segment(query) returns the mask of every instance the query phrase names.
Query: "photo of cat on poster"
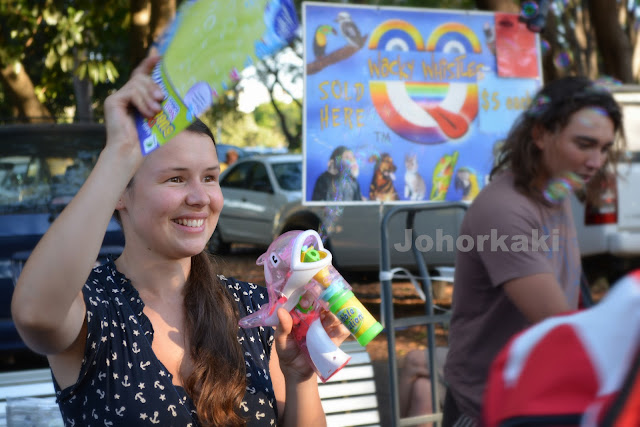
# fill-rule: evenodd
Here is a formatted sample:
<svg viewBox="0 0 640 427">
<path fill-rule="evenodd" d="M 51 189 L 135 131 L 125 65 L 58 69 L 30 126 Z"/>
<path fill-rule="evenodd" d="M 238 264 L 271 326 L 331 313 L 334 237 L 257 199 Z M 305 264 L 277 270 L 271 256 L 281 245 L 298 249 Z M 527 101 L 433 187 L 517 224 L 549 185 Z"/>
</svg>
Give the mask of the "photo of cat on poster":
<svg viewBox="0 0 640 427">
<path fill-rule="evenodd" d="M 405 156 L 405 167 L 406 171 L 404 177 L 405 182 L 404 185 L 404 198 L 413 201 L 420 201 L 425 199 L 427 188 L 425 180 L 419 173 L 418 166 L 418 159 L 416 153 L 412 153 Z"/>
</svg>

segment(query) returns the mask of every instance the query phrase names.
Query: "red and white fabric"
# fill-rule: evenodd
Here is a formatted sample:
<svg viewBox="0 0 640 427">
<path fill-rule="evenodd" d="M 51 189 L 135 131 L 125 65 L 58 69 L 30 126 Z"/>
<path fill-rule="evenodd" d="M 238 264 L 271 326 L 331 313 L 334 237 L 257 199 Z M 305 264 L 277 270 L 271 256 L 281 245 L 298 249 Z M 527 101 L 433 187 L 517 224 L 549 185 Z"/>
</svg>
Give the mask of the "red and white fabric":
<svg viewBox="0 0 640 427">
<path fill-rule="evenodd" d="M 616 283 L 601 302 L 591 308 L 570 314 L 549 318 L 527 329 L 513 338 L 493 362 L 485 393 L 482 424 L 487 426 L 550 425 L 561 425 L 597 426 L 626 379 L 640 348 L 640 270 L 636 270 Z"/>
</svg>

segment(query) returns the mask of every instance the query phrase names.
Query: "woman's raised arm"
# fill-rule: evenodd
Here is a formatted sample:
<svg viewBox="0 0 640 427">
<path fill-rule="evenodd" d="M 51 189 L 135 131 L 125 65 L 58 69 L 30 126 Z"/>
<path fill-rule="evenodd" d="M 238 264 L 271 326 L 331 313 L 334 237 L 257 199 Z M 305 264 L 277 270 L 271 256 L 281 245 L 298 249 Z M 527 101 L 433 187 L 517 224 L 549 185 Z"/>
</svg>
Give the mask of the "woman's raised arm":
<svg viewBox="0 0 640 427">
<path fill-rule="evenodd" d="M 140 149 L 133 116 L 133 107 L 146 117 L 151 117 L 160 110 L 160 102 L 163 97 L 162 90 L 150 79 L 150 72 L 160 58 L 150 56 L 138 66 L 127 83 L 119 90 L 105 100 L 105 117 L 107 142 L 92 172 L 77 194 L 54 222 L 33 251 L 24 267 L 14 291 L 12 302 L 12 314 L 17 329 L 25 343 L 34 351 L 50 355 L 63 352 L 75 342 L 82 328 L 86 310 L 81 290 L 99 253 L 106 229 L 119 199 L 143 159 Z"/>
</svg>

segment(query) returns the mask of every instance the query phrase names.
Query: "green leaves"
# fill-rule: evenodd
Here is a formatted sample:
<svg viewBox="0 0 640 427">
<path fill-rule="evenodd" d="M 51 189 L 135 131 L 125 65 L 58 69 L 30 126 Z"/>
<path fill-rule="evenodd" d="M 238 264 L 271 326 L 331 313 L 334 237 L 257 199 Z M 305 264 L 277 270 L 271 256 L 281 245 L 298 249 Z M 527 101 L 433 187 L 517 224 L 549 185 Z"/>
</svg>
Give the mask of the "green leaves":
<svg viewBox="0 0 640 427">
<path fill-rule="evenodd" d="M 72 7 L 68 7 L 64 15 L 58 10 L 45 9 L 43 12 L 43 18 L 47 25 L 55 28 L 55 35 L 51 41 L 51 47 L 48 52 L 45 62 L 45 66 L 51 68 L 58 65 L 65 72 L 69 72 L 73 71 L 75 62 L 73 49 L 87 44 L 83 38 L 83 33 L 85 30 L 84 20 L 85 12 L 76 10 Z"/>
<path fill-rule="evenodd" d="M 73 83 L 74 79 L 87 80 L 94 86 L 90 102 L 100 108 L 109 92 L 122 85 L 121 76 L 127 76 L 131 65 L 127 61 L 129 38 L 129 0 L 111 0 L 106 4 L 100 4 L 92 0 L 57 1 L 53 0 L 12 0 L 8 2 L 0 0 L 0 65 L 4 67 L 16 63 L 26 71 L 35 87 L 35 96 L 57 117 L 73 111 L 77 100 Z M 16 110 L 9 104 L 0 105 L 0 116 L 10 116 Z M 11 98 L 1 96 L 6 100 Z"/>
<path fill-rule="evenodd" d="M 81 79 L 88 78 L 95 84 L 100 83 L 115 82 L 119 75 L 118 71 L 112 61 L 108 60 L 104 62 L 94 61 L 87 61 L 79 65 L 76 71 L 76 75 Z"/>
</svg>

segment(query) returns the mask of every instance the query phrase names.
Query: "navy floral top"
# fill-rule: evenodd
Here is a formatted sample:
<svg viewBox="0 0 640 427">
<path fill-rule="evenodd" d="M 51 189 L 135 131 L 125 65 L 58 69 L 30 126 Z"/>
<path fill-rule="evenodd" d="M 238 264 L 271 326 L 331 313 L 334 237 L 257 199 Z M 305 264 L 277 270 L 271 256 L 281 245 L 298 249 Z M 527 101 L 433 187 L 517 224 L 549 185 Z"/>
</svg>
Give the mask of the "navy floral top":
<svg viewBox="0 0 640 427">
<path fill-rule="evenodd" d="M 54 379 L 58 403 L 66 426 L 143 426 L 147 425 L 195 427 L 199 425 L 193 402 L 182 387 L 173 385 L 172 376 L 155 355 L 152 349 L 153 329 L 151 322 L 143 312 L 144 304 L 137 291 L 123 274 L 117 271 L 114 263 L 111 261 L 104 265 L 94 268 L 83 289 L 87 312 L 88 332 L 84 357 L 78 381 L 73 385 L 61 391 Z M 247 390 L 238 412 L 245 417 L 248 426 L 271 426 L 277 424 L 277 410 L 268 367 L 273 337 L 273 328 L 238 329 L 238 341 L 244 350 L 247 381 Z M 237 303 L 241 317 L 251 313 L 269 300 L 266 289 L 256 285 L 219 276 Z"/>
</svg>

